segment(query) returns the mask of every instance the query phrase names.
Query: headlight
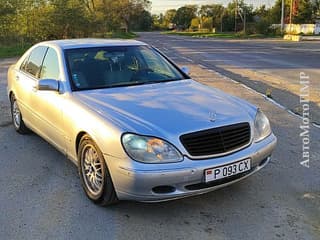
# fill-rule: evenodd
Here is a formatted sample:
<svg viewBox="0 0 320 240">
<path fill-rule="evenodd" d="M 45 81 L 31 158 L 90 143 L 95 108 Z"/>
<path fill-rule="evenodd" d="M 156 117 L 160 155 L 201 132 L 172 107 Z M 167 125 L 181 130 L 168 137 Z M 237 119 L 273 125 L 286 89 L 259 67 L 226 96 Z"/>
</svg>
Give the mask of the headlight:
<svg viewBox="0 0 320 240">
<path fill-rule="evenodd" d="M 142 136 L 129 133 L 122 135 L 122 142 L 125 150 L 130 157 L 135 160 L 140 162 L 149 163 L 167 163 L 178 162 L 183 160 L 183 158 L 179 151 L 175 147 L 169 143 L 163 140 L 153 137 Z"/>
<path fill-rule="evenodd" d="M 255 142 L 258 142 L 269 136 L 271 133 L 271 129 L 270 124 L 268 119 L 262 111 L 258 109 L 255 120 L 255 127 L 254 138 Z"/>
</svg>

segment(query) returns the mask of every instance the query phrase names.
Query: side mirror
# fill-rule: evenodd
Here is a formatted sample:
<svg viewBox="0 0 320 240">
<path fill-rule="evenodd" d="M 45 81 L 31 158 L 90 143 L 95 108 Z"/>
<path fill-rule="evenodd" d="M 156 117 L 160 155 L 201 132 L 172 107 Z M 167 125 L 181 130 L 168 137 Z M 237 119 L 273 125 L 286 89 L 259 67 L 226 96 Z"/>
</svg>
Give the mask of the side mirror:
<svg viewBox="0 0 320 240">
<path fill-rule="evenodd" d="M 39 80 L 36 86 L 37 91 L 38 90 L 49 91 L 59 91 L 59 81 L 52 79 L 42 79 L 40 80 Z"/>
<path fill-rule="evenodd" d="M 189 75 L 190 71 L 189 73 L 189 68 L 186 66 L 182 66 L 181 68 L 181 72 L 182 70 L 185 74 Z"/>
</svg>

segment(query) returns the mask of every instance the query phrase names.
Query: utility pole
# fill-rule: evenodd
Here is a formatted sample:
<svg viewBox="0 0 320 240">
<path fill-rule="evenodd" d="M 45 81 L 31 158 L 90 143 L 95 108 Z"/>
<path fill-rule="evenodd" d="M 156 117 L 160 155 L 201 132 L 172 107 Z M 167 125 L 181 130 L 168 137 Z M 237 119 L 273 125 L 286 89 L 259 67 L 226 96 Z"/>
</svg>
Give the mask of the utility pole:
<svg viewBox="0 0 320 240">
<path fill-rule="evenodd" d="M 235 28 L 235 34 L 237 31 L 237 21 L 238 7 L 238 0 L 235 0 L 235 25 L 234 30 Z"/>
<path fill-rule="evenodd" d="M 284 30 L 284 16 L 285 4 L 285 0 L 282 0 L 282 5 L 281 10 L 282 8 L 281 13 L 281 31 L 283 34 Z"/>
<path fill-rule="evenodd" d="M 239 15 L 243 23 L 243 32 L 246 33 L 246 10 L 244 7 L 243 9 L 239 9 Z"/>
<path fill-rule="evenodd" d="M 220 32 L 223 32 L 223 17 L 224 19 L 225 10 L 224 10 L 221 16 L 221 21 Z"/>
<path fill-rule="evenodd" d="M 246 11 L 245 10 L 243 11 L 244 17 L 244 34 L 246 34 Z"/>
<path fill-rule="evenodd" d="M 290 9 L 290 21 L 289 19 L 290 27 L 290 34 L 292 34 L 292 21 L 293 7 L 293 0 L 291 0 Z"/>
</svg>

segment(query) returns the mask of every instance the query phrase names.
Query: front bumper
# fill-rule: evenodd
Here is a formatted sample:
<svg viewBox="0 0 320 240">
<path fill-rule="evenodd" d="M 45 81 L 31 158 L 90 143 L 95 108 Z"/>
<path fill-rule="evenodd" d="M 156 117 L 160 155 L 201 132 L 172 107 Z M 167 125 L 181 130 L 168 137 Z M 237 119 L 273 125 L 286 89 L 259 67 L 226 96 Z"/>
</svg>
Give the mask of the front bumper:
<svg viewBox="0 0 320 240">
<path fill-rule="evenodd" d="M 145 202 L 154 202 L 170 200 L 195 195 L 206 193 L 231 184 L 241 180 L 260 170 L 270 161 L 272 152 L 276 145 L 277 139 L 272 133 L 269 137 L 258 143 L 253 143 L 248 147 L 237 152 L 226 156 L 216 158 L 201 160 L 194 160 L 184 157 L 184 161 L 178 163 L 160 164 L 145 164 L 136 162 L 130 159 L 120 159 L 110 156 L 105 156 L 115 188 L 117 195 L 120 200 L 133 200 Z M 220 180 L 205 183 L 204 178 L 204 173 L 206 169 L 213 168 L 242 160 L 251 158 L 251 169 L 250 171 Z"/>
</svg>

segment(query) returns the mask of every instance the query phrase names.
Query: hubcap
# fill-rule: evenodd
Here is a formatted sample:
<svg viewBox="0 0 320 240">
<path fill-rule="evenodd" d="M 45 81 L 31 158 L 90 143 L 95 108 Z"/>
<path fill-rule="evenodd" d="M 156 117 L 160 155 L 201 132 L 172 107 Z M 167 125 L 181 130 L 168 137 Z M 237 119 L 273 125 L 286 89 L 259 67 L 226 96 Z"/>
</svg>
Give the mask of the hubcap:
<svg viewBox="0 0 320 240">
<path fill-rule="evenodd" d="M 20 127 L 21 119 L 21 114 L 16 100 L 14 100 L 13 105 L 12 111 L 13 117 L 13 121 L 16 128 L 19 128 Z"/>
<path fill-rule="evenodd" d="M 102 160 L 100 159 L 98 154 L 94 147 L 90 145 L 87 145 L 84 149 L 82 153 L 82 174 L 86 185 L 90 192 L 94 195 L 98 195 L 101 191 L 103 186 L 104 178 L 102 168 Z"/>
</svg>

